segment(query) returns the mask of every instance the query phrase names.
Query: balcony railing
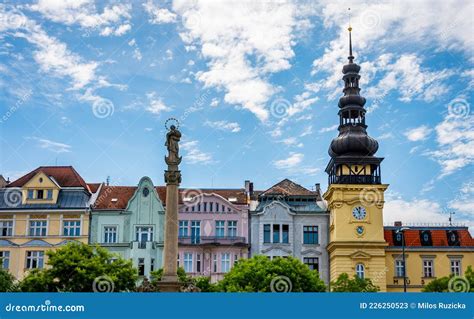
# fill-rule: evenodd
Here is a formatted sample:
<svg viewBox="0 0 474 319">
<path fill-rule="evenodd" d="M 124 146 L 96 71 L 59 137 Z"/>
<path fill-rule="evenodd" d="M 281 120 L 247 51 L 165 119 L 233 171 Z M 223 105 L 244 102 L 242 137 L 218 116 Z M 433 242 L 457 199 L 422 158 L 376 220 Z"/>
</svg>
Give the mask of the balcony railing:
<svg viewBox="0 0 474 319">
<path fill-rule="evenodd" d="M 198 237 L 186 236 L 179 236 L 178 239 L 179 244 L 196 245 L 243 245 L 247 244 L 246 237 L 228 236 L 202 236 Z"/>
</svg>

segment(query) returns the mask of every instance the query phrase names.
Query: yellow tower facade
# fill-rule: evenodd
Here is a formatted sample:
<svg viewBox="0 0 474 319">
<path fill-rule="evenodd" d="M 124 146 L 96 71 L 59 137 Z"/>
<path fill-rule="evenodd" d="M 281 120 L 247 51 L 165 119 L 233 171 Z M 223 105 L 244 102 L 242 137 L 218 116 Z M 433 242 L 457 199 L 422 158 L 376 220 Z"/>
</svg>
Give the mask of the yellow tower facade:
<svg viewBox="0 0 474 319">
<path fill-rule="evenodd" d="M 384 193 L 388 186 L 381 183 L 380 165 L 383 159 L 375 156 L 378 149 L 378 142 L 367 134 L 366 111 L 364 107 L 366 99 L 360 95 L 359 81 L 360 66 L 355 63 L 352 53 L 351 30 L 349 27 L 349 50 L 348 63 L 342 67 L 343 79 L 344 84 L 343 95 L 339 100 L 339 135 L 332 140 L 329 149 L 330 161 L 326 169 L 329 176 L 328 183 L 329 187 L 324 197 L 328 204 L 330 215 L 329 243 L 328 247 L 330 275 L 331 280 L 336 280 L 340 274 L 347 273 L 351 278 L 355 275 L 361 278 L 370 278 L 382 291 L 386 291 L 386 264 L 385 249 L 387 245 L 384 236 L 383 217 Z"/>
<path fill-rule="evenodd" d="M 381 291 L 386 291 L 386 262 L 385 249 L 387 244 L 384 238 L 383 217 L 384 193 L 388 186 L 383 184 L 375 185 L 353 184 L 332 184 L 324 195 L 325 200 L 327 201 L 330 212 L 329 243 L 328 247 L 330 275 L 331 280 L 335 280 L 341 273 L 347 273 L 351 277 L 355 275 L 371 279 L 373 283 L 379 287 Z"/>
</svg>

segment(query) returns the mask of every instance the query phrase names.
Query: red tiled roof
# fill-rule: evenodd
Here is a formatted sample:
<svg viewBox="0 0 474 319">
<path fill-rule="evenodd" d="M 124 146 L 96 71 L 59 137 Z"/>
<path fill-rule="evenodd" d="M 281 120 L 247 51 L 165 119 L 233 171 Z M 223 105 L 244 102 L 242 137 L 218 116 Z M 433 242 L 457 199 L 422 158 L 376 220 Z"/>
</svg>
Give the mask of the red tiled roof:
<svg viewBox="0 0 474 319">
<path fill-rule="evenodd" d="M 298 184 L 297 184 L 292 181 L 288 179 L 285 179 L 274 185 L 265 191 L 261 194 L 259 195 L 261 196 L 273 194 L 286 195 L 316 195 L 316 192 L 311 191 Z"/>
<path fill-rule="evenodd" d="M 113 210 L 114 209 L 125 209 L 130 199 L 133 195 L 137 187 L 135 186 L 110 186 L 104 185 L 101 190 L 94 204 L 93 205 L 95 209 Z M 116 201 L 112 201 L 112 199 L 117 199 Z"/>
<path fill-rule="evenodd" d="M 129 201 L 137 188 L 137 186 L 108 186 L 104 185 L 101 190 L 94 205 L 94 209 L 102 210 L 125 209 Z M 180 189 L 179 203 L 182 203 L 183 196 L 195 196 L 201 193 L 210 194 L 214 193 L 223 197 L 226 199 L 233 198 L 238 199 L 232 204 L 245 204 L 247 203 L 244 189 L 205 189 L 201 190 L 193 189 Z M 166 186 L 157 186 L 155 188 L 160 199 L 163 205 L 166 205 Z M 112 202 L 115 197 L 116 201 Z"/>
<path fill-rule="evenodd" d="M 38 173 L 42 172 L 48 176 L 53 177 L 58 184 L 62 187 L 82 187 L 88 190 L 87 185 L 83 179 L 72 166 L 41 166 L 36 169 L 23 176 L 18 179 L 7 185 L 7 187 L 21 187 L 25 184 Z"/>
<path fill-rule="evenodd" d="M 432 241 L 432 246 L 449 246 L 448 242 L 447 233 L 448 228 L 439 227 L 436 229 L 432 228 L 430 229 Z M 406 246 L 411 247 L 416 247 L 421 246 L 420 235 L 420 229 L 410 229 L 405 231 L 405 242 Z M 474 240 L 471 235 L 468 229 L 456 229 L 459 237 L 460 242 L 460 246 L 469 247 L 474 247 Z M 385 240 L 390 246 L 394 246 L 393 237 L 392 232 L 395 231 L 391 228 L 384 228 L 384 236 Z"/>
</svg>

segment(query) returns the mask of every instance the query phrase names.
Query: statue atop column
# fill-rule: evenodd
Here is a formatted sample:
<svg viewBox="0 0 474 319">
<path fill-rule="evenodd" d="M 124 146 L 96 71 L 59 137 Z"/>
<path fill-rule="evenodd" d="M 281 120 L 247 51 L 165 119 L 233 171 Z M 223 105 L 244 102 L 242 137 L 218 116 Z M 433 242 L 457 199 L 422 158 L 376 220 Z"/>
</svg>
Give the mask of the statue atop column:
<svg viewBox="0 0 474 319">
<path fill-rule="evenodd" d="M 159 284 L 160 291 L 176 292 L 181 290 L 181 285 L 178 280 L 177 273 L 178 237 L 179 184 L 181 183 L 181 173 L 178 166 L 183 158 L 179 156 L 179 142 L 181 138 L 181 133 L 176 126 L 180 125 L 176 119 L 168 119 L 165 125 L 168 131 L 166 135 L 166 145 L 169 154 L 165 157 L 165 161 L 168 166 L 164 173 L 166 188 L 165 235 L 164 233 L 163 275 Z M 167 126 L 169 121 L 175 121 L 176 125 Z"/>
<path fill-rule="evenodd" d="M 165 160 L 168 165 L 176 165 L 176 166 L 180 164 L 182 157 L 179 156 L 179 142 L 181 138 L 181 132 L 177 129 L 175 125 L 171 125 L 169 131 L 166 135 L 166 141 L 165 146 L 167 146 L 168 154 L 168 156 L 165 156 Z"/>
</svg>

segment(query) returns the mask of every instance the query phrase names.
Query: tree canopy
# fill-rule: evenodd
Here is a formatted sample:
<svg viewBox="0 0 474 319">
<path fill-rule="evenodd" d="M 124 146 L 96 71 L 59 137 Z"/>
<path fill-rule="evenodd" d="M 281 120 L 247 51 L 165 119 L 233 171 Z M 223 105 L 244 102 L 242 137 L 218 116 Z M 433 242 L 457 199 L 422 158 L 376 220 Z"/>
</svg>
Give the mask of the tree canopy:
<svg viewBox="0 0 474 319">
<path fill-rule="evenodd" d="M 378 292 L 380 287 L 375 286 L 370 279 L 366 278 L 362 279 L 354 275 L 352 280 L 347 273 L 342 273 L 336 280 L 331 282 L 331 291 L 334 292 Z"/>
<path fill-rule="evenodd" d="M 225 275 L 223 280 L 218 283 L 217 287 L 219 291 L 228 292 L 312 292 L 322 292 L 326 291 L 326 287 L 323 281 L 320 279 L 317 271 L 310 270 L 308 266 L 304 264 L 299 260 L 293 257 L 283 258 L 275 258 L 272 260 L 265 256 L 255 256 L 249 259 L 240 259 L 229 272 Z"/>
<path fill-rule="evenodd" d="M 430 282 L 423 288 L 422 292 L 474 292 L 474 272 L 471 266 L 468 267 L 464 275 L 464 277 L 460 276 L 456 276 L 452 275 L 435 279 Z"/>
<path fill-rule="evenodd" d="M 22 291 L 35 292 L 52 292 L 56 291 L 67 292 L 76 292 L 131 291 L 135 289 L 135 283 L 137 279 L 137 271 L 133 266 L 131 261 L 124 259 L 112 254 L 105 249 L 98 246 L 94 247 L 80 243 L 70 243 L 57 250 L 47 252 L 48 260 L 47 262 L 48 268 L 31 271 L 20 283 L 20 288 Z"/>
</svg>

